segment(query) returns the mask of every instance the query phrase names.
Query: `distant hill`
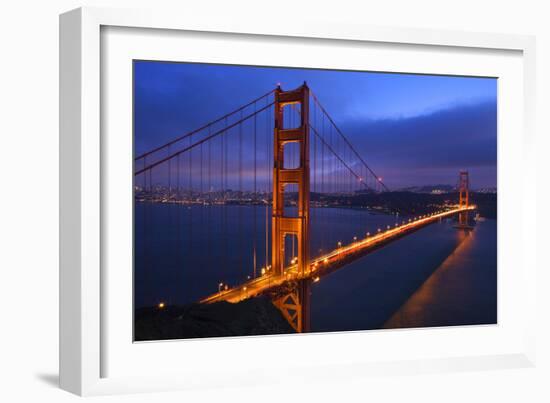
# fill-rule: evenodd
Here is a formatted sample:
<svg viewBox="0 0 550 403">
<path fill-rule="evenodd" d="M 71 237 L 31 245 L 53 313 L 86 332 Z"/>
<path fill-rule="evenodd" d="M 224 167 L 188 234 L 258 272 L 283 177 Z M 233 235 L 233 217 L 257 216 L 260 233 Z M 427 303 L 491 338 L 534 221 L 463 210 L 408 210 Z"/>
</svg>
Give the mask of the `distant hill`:
<svg viewBox="0 0 550 403">
<path fill-rule="evenodd" d="M 400 189 L 400 191 L 403 191 L 417 193 L 448 193 L 454 191 L 455 187 L 451 185 L 443 184 L 437 184 L 439 185 L 434 185 L 416 186 Z"/>
<path fill-rule="evenodd" d="M 349 195 L 311 193 L 310 198 L 312 202 L 325 207 L 356 208 L 367 208 L 377 211 L 387 213 L 393 213 L 398 212 L 404 215 L 409 215 L 424 214 L 449 205 L 458 203 L 459 196 L 457 190 L 452 190 L 443 193 L 431 192 L 398 191 L 378 193 L 356 193 Z M 470 191 L 470 203 L 478 205 L 478 211 L 483 217 L 492 218 L 496 218 L 497 210 L 497 193 L 483 193 Z"/>
</svg>

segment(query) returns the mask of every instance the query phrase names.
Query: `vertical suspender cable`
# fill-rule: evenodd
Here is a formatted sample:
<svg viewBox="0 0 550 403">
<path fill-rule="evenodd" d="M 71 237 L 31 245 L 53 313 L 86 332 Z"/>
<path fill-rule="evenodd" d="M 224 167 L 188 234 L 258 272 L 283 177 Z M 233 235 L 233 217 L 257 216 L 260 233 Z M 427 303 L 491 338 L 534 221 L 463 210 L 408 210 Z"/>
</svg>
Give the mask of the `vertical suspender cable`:
<svg viewBox="0 0 550 403">
<path fill-rule="evenodd" d="M 240 271 L 242 274 L 243 270 L 247 271 L 243 264 L 243 236 L 242 213 L 242 205 L 239 204 L 242 203 L 243 192 L 242 183 L 243 168 L 242 159 L 242 122 L 238 125 L 239 144 L 238 156 L 239 160 L 238 162 L 239 172 L 238 184 L 239 192 L 238 218 L 239 238 L 239 244 L 238 248 L 239 252 L 239 261 Z M 243 113 L 241 109 L 240 120 L 242 121 Z"/>
<path fill-rule="evenodd" d="M 254 120 L 253 124 L 254 140 L 254 171 L 253 194 L 253 277 L 256 278 L 257 274 L 257 253 L 256 249 L 257 227 L 257 128 L 256 103 L 254 103 Z"/>
</svg>

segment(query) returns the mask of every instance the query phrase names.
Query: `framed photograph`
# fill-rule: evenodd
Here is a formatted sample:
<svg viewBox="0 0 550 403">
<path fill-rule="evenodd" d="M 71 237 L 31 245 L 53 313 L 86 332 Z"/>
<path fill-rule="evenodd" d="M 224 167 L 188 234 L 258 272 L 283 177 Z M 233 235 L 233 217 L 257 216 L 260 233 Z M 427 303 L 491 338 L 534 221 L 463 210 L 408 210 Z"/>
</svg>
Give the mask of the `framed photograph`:
<svg viewBox="0 0 550 403">
<path fill-rule="evenodd" d="M 381 28 L 308 22 L 200 20 L 195 17 L 138 11 L 85 8 L 63 14 L 60 19 L 60 159 L 60 261 L 60 380 L 62 388 L 83 395 L 251 384 L 249 373 L 255 373 L 254 383 L 288 381 L 299 371 L 301 379 L 333 379 L 329 374 L 411 373 L 530 366 L 534 364 L 533 323 L 535 281 L 534 244 L 526 241 L 535 224 L 528 191 L 535 162 L 528 158 L 533 149 L 534 39 L 526 36 Z"/>
</svg>

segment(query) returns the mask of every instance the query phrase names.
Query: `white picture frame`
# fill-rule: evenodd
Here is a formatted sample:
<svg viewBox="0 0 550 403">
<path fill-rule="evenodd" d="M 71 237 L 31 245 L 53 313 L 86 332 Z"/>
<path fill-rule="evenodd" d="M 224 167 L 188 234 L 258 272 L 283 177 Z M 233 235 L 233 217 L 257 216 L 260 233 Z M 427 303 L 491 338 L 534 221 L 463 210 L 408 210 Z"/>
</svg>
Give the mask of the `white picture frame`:
<svg viewBox="0 0 550 403">
<path fill-rule="evenodd" d="M 111 307 L 106 301 L 110 291 L 105 282 L 105 241 L 102 227 L 106 226 L 105 205 L 106 177 L 112 174 L 105 147 L 115 146 L 101 136 L 105 130 L 102 112 L 102 93 L 109 92 L 102 80 L 102 30 L 109 27 L 203 33 L 253 37 L 257 40 L 333 40 L 332 46 L 345 43 L 433 47 L 439 49 L 468 49 L 473 52 L 510 51 L 519 55 L 522 75 L 515 87 L 520 94 L 521 111 L 514 140 L 520 146 L 514 157 L 522 164 L 521 188 L 533 189 L 535 181 L 534 139 L 535 41 L 529 36 L 373 27 L 335 23 L 304 21 L 297 19 L 276 20 L 202 19 L 195 16 L 138 10 L 124 10 L 97 8 L 81 8 L 61 15 L 60 20 L 60 336 L 60 383 L 62 388 L 80 395 L 123 393 L 231 385 L 246 385 L 251 383 L 245 362 L 229 375 L 222 369 L 209 372 L 207 366 L 201 366 L 192 371 L 185 371 L 186 364 L 170 363 L 171 370 L 157 374 L 125 374 L 123 367 L 120 371 L 107 371 L 105 362 L 114 349 L 105 328 L 110 325 Z M 335 379 L 326 374 L 337 372 L 339 378 L 385 373 L 392 374 L 532 366 L 535 362 L 534 321 L 526 314 L 523 322 L 513 326 L 514 343 L 506 344 L 498 351 L 485 351 L 483 346 L 463 353 L 439 350 L 429 354 L 406 357 L 397 352 L 386 360 L 364 360 L 360 355 L 349 359 L 336 356 L 314 358 L 307 355 L 312 345 L 338 343 L 345 339 L 345 344 L 358 345 L 368 337 L 393 339 L 397 344 L 403 337 L 420 338 L 418 333 L 403 331 L 371 335 L 361 332 L 346 335 L 334 334 L 320 339 L 318 335 L 247 338 L 250 349 L 301 349 L 308 358 L 307 371 L 300 371 L 300 379 Z M 520 265 L 518 292 L 525 312 L 534 312 L 536 281 L 535 242 L 527 242 L 522 235 L 535 232 L 535 211 L 530 205 L 529 192 L 517 192 L 520 219 L 514 231 L 520 243 L 514 253 L 514 262 Z M 296 373 L 287 369 L 300 368 L 300 360 L 285 361 L 281 358 L 254 379 L 254 383 L 296 380 Z M 193 340 L 193 350 L 219 347 L 238 355 L 242 348 L 242 340 Z M 477 335 L 470 329 L 458 329 L 462 337 L 484 337 L 490 342 L 493 330 L 481 330 Z M 177 347 L 177 342 L 164 342 L 153 355 L 161 357 Z M 433 330 L 435 337 L 444 337 L 443 331 Z M 173 372 L 174 366 L 182 366 L 180 374 Z M 503 179 L 499 165 L 499 188 Z M 499 148 L 499 158 L 508 154 Z"/>
</svg>

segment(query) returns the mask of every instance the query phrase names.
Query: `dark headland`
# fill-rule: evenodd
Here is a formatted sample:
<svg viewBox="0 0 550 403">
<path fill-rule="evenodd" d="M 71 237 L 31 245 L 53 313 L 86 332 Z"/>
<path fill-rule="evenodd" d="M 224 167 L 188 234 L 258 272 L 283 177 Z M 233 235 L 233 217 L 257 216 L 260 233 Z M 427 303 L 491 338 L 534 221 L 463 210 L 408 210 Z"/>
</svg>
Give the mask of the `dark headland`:
<svg viewBox="0 0 550 403">
<path fill-rule="evenodd" d="M 134 336 L 135 341 L 141 341 L 217 337 L 253 335 L 283 334 L 294 333 L 294 330 L 283 317 L 279 310 L 273 305 L 268 297 L 256 297 L 237 303 L 222 302 L 211 304 L 195 304 L 176 306 L 168 305 L 162 308 L 156 307 L 137 308 L 135 312 L 135 323 Z"/>
</svg>

